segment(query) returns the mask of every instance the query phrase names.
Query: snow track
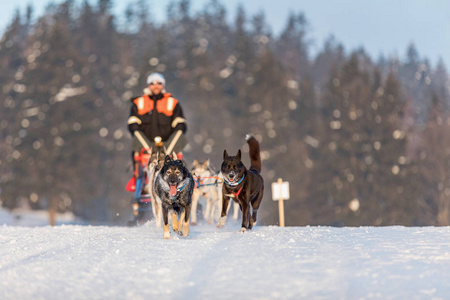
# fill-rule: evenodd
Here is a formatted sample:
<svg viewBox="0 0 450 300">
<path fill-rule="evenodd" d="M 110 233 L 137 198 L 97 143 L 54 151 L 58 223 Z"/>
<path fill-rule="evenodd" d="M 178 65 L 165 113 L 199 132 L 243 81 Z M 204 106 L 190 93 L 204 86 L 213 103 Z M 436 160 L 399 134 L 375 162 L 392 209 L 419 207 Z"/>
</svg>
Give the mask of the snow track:
<svg viewBox="0 0 450 300">
<path fill-rule="evenodd" d="M 349 228 L 314 227 L 289 227 L 285 228 L 257 226 L 252 232 L 238 233 L 240 224 L 231 222 L 222 230 L 206 224 L 191 227 L 191 235 L 187 238 L 180 237 L 173 233 L 170 240 L 163 240 L 162 229 L 156 229 L 152 223 L 136 228 L 97 226 L 17 227 L 0 226 L 0 299 L 213 299 L 343 299 L 449 299 L 450 291 L 450 227 L 371 227 Z"/>
</svg>

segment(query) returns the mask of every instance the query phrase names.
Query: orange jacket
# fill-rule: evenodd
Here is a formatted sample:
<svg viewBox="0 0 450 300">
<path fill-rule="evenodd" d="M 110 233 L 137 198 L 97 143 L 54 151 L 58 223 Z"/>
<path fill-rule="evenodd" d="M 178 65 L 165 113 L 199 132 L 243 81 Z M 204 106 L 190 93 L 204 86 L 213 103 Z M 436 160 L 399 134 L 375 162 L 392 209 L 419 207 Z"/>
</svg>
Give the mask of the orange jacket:
<svg viewBox="0 0 450 300">
<path fill-rule="evenodd" d="M 162 113 L 167 116 L 172 116 L 175 107 L 178 103 L 178 100 L 172 97 L 170 93 L 164 93 L 163 98 L 157 101 L 157 109 L 158 113 Z M 152 110 L 153 110 L 155 101 L 151 99 L 149 95 L 144 95 L 141 97 L 139 97 L 133 100 L 134 104 L 137 106 L 139 115 L 143 115 L 147 113 Z"/>
<path fill-rule="evenodd" d="M 170 93 L 165 93 L 158 95 L 144 95 L 131 99 L 132 105 L 129 119 L 128 120 L 128 128 L 132 134 L 137 130 L 142 131 L 147 138 L 153 141 L 156 136 L 160 136 L 163 141 L 167 141 L 171 134 L 181 129 L 185 133 L 187 129 L 183 112 L 179 101 L 173 97 Z"/>
</svg>

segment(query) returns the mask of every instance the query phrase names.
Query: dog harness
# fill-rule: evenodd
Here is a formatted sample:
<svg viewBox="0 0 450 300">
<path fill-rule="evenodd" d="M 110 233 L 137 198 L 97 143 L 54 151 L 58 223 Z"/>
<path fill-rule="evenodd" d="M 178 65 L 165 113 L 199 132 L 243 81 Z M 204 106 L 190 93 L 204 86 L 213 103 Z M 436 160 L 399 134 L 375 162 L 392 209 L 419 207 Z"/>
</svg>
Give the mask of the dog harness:
<svg viewBox="0 0 450 300">
<path fill-rule="evenodd" d="M 205 186 L 217 186 L 217 185 L 222 182 L 219 182 L 219 178 L 218 176 L 202 177 L 197 176 L 193 176 L 195 184 L 195 187 L 193 188 L 199 188 Z M 214 183 L 203 183 L 203 180 L 201 180 L 206 178 L 206 179 L 211 178 L 212 178 L 216 179 Z"/>
<path fill-rule="evenodd" d="M 224 179 L 225 183 L 226 183 L 231 186 L 236 186 L 242 182 L 245 176 L 245 172 L 244 175 L 242 179 L 237 183 L 233 184 L 230 183 Z M 243 186 L 241 186 L 241 188 L 236 192 L 231 192 L 236 198 L 238 197 L 242 190 Z M 261 187 L 261 181 L 258 188 L 250 196 L 251 199 L 256 193 L 258 193 Z M 251 169 L 247 171 L 249 171 L 255 174 L 260 175 L 257 172 Z"/>
<path fill-rule="evenodd" d="M 239 182 L 235 183 L 231 183 L 224 178 L 225 183 L 233 187 L 238 185 L 243 181 L 245 177 L 245 173 L 244 173 L 242 178 Z M 237 192 L 232 192 L 233 196 L 234 195 L 237 199 L 242 190 L 243 186 L 243 184 Z"/>
<path fill-rule="evenodd" d="M 234 195 L 237 199 L 242 190 L 243 186 L 241 186 L 241 188 L 237 191 L 239 192 L 232 192 L 233 196 Z"/>
</svg>

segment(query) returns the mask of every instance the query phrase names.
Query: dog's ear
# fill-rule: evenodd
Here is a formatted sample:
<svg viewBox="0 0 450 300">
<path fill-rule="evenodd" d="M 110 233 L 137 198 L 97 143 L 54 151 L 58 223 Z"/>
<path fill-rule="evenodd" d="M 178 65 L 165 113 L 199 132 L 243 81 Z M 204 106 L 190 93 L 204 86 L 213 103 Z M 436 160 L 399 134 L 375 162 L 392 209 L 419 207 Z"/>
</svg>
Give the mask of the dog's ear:
<svg viewBox="0 0 450 300">
<path fill-rule="evenodd" d="M 239 149 L 236 155 L 236 156 L 240 161 L 241 159 L 241 150 Z"/>
<path fill-rule="evenodd" d="M 194 160 L 193 164 L 194 166 L 194 167 L 198 165 L 199 162 L 195 159 Z"/>
<path fill-rule="evenodd" d="M 208 160 L 204 162 L 204 166 L 209 167 L 210 165 L 210 159 L 206 159 Z"/>
<path fill-rule="evenodd" d="M 224 150 L 223 159 L 226 160 L 229 156 L 226 150 Z"/>
<path fill-rule="evenodd" d="M 167 163 L 173 160 L 171 158 L 169 155 L 166 155 L 165 158 L 164 162 Z"/>
<path fill-rule="evenodd" d="M 186 169 L 186 165 L 184 160 L 177 160 L 184 169 Z"/>
</svg>

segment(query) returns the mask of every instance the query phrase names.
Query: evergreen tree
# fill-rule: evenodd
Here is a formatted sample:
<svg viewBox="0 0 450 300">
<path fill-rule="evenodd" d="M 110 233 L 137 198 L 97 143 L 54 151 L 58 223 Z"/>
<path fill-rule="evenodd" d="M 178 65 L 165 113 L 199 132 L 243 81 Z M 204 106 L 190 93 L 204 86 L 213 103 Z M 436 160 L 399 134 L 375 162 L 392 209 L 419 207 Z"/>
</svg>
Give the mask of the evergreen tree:
<svg viewBox="0 0 450 300">
<path fill-rule="evenodd" d="M 309 61 L 308 52 L 309 42 L 307 39 L 308 27 L 308 23 L 304 14 L 301 13 L 296 15 L 292 13 L 289 17 L 285 28 L 277 42 L 277 54 L 281 61 L 287 69 L 292 69 L 295 74 L 300 77 L 309 73 Z"/>
<path fill-rule="evenodd" d="M 311 71 L 313 75 L 314 81 L 321 85 L 320 87 L 327 82 L 329 76 L 332 68 L 341 68 L 345 60 L 345 56 L 343 46 L 337 43 L 336 39 L 331 35 L 324 43 L 323 49 L 316 57 Z"/>
<path fill-rule="evenodd" d="M 2 89 L 2 109 L 0 109 L 0 135 L 1 139 L 0 146 L 0 169 L 1 189 L 0 202 L 5 206 L 9 208 L 17 206 L 23 199 L 27 199 L 29 195 L 28 190 L 24 191 L 21 195 L 15 192 L 16 187 L 14 183 L 21 179 L 21 174 L 27 171 L 24 162 L 24 155 L 16 148 L 23 143 L 23 139 L 27 134 L 28 121 L 23 121 L 22 111 L 23 106 L 27 107 L 29 102 L 25 105 L 22 101 L 26 98 L 22 95 L 28 90 L 23 80 L 24 74 L 24 65 L 26 61 L 23 55 L 25 44 L 23 40 L 24 28 L 21 22 L 20 12 L 17 11 L 11 23 L 6 30 L 0 42 L 0 78 Z"/>
<path fill-rule="evenodd" d="M 448 112 L 444 111 L 442 100 L 435 94 L 432 99 L 432 105 L 428 113 L 428 120 L 424 129 L 421 135 L 421 139 L 419 156 L 420 162 L 419 166 L 422 179 L 425 183 L 426 188 L 420 200 L 419 222 L 427 223 L 432 225 L 447 226 L 450 224 L 450 175 L 449 171 L 450 161 L 450 119 Z"/>
<path fill-rule="evenodd" d="M 361 57 L 354 52 L 340 71 L 335 72 L 328 85 L 328 91 L 321 100 L 323 121 L 322 128 L 322 135 L 319 139 L 321 146 L 315 155 L 314 183 L 321 182 L 317 187 L 313 186 L 319 196 L 322 208 L 316 211 L 336 224 L 351 225 L 364 224 L 376 225 L 400 222 L 411 222 L 395 209 L 395 204 L 404 197 L 405 183 L 404 178 L 406 174 L 401 163 L 406 164 L 405 149 L 405 133 L 400 129 L 403 106 L 399 93 L 399 88 L 394 77 L 390 76 L 383 87 L 379 73 L 372 75 L 361 69 L 360 64 Z M 394 215 L 386 217 L 385 213 L 391 213 Z M 392 205 L 392 210 L 384 208 Z M 402 199 L 401 204 L 407 204 Z"/>
</svg>

